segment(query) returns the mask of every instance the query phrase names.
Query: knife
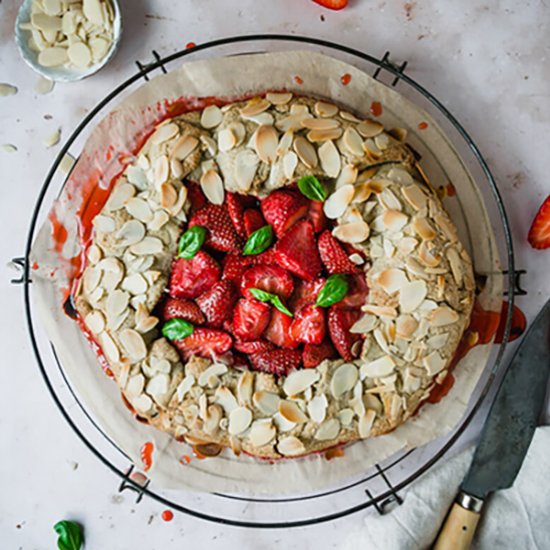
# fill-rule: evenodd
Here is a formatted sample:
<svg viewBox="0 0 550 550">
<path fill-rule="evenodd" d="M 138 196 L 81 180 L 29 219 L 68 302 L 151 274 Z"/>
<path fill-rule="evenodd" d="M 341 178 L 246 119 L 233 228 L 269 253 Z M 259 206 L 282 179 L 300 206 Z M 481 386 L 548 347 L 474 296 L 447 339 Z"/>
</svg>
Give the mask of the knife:
<svg viewBox="0 0 550 550">
<path fill-rule="evenodd" d="M 460 550 L 469 548 L 486 499 L 492 492 L 512 486 L 525 457 L 543 409 L 550 370 L 550 299 L 535 319 L 513 357 L 491 407 L 469 470 L 435 543 L 433 550 Z"/>
</svg>

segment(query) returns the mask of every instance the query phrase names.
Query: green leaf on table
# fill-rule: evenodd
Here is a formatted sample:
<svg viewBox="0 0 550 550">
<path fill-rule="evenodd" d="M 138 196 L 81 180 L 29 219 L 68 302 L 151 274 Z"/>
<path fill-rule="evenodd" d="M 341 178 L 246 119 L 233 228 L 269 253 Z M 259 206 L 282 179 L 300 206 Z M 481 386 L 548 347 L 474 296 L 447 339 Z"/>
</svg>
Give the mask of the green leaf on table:
<svg viewBox="0 0 550 550">
<path fill-rule="evenodd" d="M 183 319 L 179 318 L 175 318 L 168 321 L 163 325 L 162 330 L 163 335 L 170 340 L 181 340 L 191 335 L 194 331 L 194 327 L 192 323 Z"/>
<path fill-rule="evenodd" d="M 269 303 L 270 304 L 283 313 L 291 317 L 293 316 L 292 312 L 283 304 L 279 296 L 257 288 L 250 288 L 248 289 L 251 295 L 261 302 Z"/>
<path fill-rule="evenodd" d="M 192 259 L 198 252 L 201 248 L 205 240 L 207 231 L 205 227 L 197 225 L 190 228 L 181 236 L 178 249 L 178 257 L 185 259 Z"/>
<path fill-rule="evenodd" d="M 265 251 L 272 243 L 274 238 L 272 226 L 270 225 L 266 225 L 252 233 L 249 237 L 243 249 L 243 255 L 256 255 Z"/>
<path fill-rule="evenodd" d="M 67 520 L 62 520 L 54 525 L 54 529 L 58 535 L 57 545 L 59 550 L 80 550 L 83 543 L 83 535 L 81 526 L 75 522 Z"/>
<path fill-rule="evenodd" d="M 301 177 L 298 181 L 298 187 L 302 194 L 311 200 L 323 202 L 327 198 L 328 194 L 326 189 L 320 181 L 314 176 L 310 175 Z"/>
<path fill-rule="evenodd" d="M 328 307 L 341 301 L 346 295 L 349 288 L 349 284 L 346 276 L 341 274 L 336 274 L 328 277 L 327 281 L 319 293 L 315 305 L 322 307 Z"/>
</svg>

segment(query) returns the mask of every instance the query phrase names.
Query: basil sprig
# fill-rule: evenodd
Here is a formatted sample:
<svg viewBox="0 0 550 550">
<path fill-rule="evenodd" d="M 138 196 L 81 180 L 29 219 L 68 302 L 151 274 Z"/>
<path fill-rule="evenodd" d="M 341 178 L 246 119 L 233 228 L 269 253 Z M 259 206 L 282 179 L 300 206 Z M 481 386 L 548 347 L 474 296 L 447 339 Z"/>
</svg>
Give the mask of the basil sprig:
<svg viewBox="0 0 550 550">
<path fill-rule="evenodd" d="M 279 296 L 257 288 L 248 288 L 249 292 L 258 300 L 262 302 L 269 303 L 277 309 L 283 313 L 291 317 L 293 316 L 292 312 L 283 304 Z"/>
<path fill-rule="evenodd" d="M 83 543 L 83 539 L 82 528 L 75 522 L 66 520 L 62 520 L 54 525 L 54 529 L 58 535 L 57 545 L 59 550 L 80 550 Z"/>
<path fill-rule="evenodd" d="M 341 274 L 335 274 L 330 276 L 329 276 L 325 284 L 318 295 L 315 305 L 322 307 L 328 307 L 341 301 L 346 295 L 349 288 L 349 284 L 346 276 Z"/>
<path fill-rule="evenodd" d="M 298 187 L 301 193 L 311 200 L 323 202 L 327 198 L 328 194 L 326 189 L 322 183 L 314 176 L 310 175 L 301 177 L 298 181 Z"/>
<path fill-rule="evenodd" d="M 194 331 L 194 327 L 192 323 L 183 319 L 179 318 L 175 318 L 168 321 L 163 325 L 162 330 L 163 335 L 170 340 L 181 340 L 191 335 Z"/>
<path fill-rule="evenodd" d="M 185 259 L 192 259 L 198 252 L 201 248 L 205 240 L 207 231 L 205 227 L 197 225 L 189 228 L 180 238 L 178 250 L 178 257 Z"/>
<path fill-rule="evenodd" d="M 249 237 L 243 249 L 243 255 L 256 255 L 265 251 L 272 243 L 274 238 L 272 226 L 270 225 L 266 225 L 252 233 Z"/>
</svg>

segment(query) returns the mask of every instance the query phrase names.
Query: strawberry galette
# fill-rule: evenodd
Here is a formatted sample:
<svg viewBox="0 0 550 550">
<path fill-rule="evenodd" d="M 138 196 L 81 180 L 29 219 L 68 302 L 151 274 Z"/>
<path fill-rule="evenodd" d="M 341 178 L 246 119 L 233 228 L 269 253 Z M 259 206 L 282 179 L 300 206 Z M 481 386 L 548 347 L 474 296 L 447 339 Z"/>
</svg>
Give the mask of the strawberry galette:
<svg viewBox="0 0 550 550">
<path fill-rule="evenodd" d="M 294 457 L 390 431 L 410 417 L 444 379 L 469 319 L 473 302 L 474 282 L 471 263 L 450 220 L 403 139 L 403 131 L 386 131 L 378 121 L 359 118 L 331 103 L 281 92 L 226 105 L 214 105 L 167 120 L 160 124 L 116 183 L 100 214 L 96 216 L 86 266 L 75 293 L 76 305 L 84 326 L 107 360 L 127 403 L 139 419 L 192 444 L 226 446 L 263 458 Z"/>
</svg>

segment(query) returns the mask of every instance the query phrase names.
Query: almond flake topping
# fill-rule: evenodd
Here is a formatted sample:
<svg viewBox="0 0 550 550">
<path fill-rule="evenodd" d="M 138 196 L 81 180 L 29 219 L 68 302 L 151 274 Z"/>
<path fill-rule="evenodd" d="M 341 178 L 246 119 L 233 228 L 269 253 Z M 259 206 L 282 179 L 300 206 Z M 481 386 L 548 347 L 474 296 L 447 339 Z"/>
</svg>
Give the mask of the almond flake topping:
<svg viewBox="0 0 550 550">
<path fill-rule="evenodd" d="M 393 371 L 396 364 L 393 358 L 389 355 L 385 355 L 373 361 L 365 363 L 361 366 L 360 371 L 361 379 L 363 380 L 367 377 L 374 378 L 378 378 L 390 375 Z"/>
<path fill-rule="evenodd" d="M 223 204 L 225 194 L 223 182 L 221 178 L 217 172 L 213 170 L 208 170 L 201 176 L 200 183 L 201 187 L 206 197 L 212 204 L 219 205 Z"/>
<path fill-rule="evenodd" d="M 279 412 L 283 418 L 290 422 L 297 424 L 307 422 L 308 418 L 295 402 L 287 400 L 281 400 L 279 403 Z"/>
<path fill-rule="evenodd" d="M 427 294 L 428 290 L 426 283 L 422 280 L 416 280 L 411 282 L 406 282 L 401 285 L 399 299 L 399 305 L 402 312 L 407 313 L 415 311 L 424 300 Z"/>
<path fill-rule="evenodd" d="M 319 380 L 320 376 L 319 372 L 315 369 L 301 369 L 293 372 L 287 376 L 283 385 L 283 391 L 290 397 L 297 395 L 301 393 Z"/>
<path fill-rule="evenodd" d="M 338 399 L 345 393 L 353 388 L 358 378 L 358 371 L 354 364 L 349 363 L 345 363 L 336 368 L 333 374 L 331 382 L 331 392 L 334 398 Z"/>
<path fill-rule="evenodd" d="M 282 455 L 287 456 L 297 456 L 301 454 L 305 453 L 306 450 L 304 445 L 297 437 L 293 436 L 288 436 L 279 441 L 277 445 L 277 449 Z"/>
<path fill-rule="evenodd" d="M 336 178 L 340 172 L 341 166 L 341 157 L 336 147 L 332 141 L 326 141 L 319 147 L 318 152 L 320 162 L 322 168 L 329 177 Z"/>
<path fill-rule="evenodd" d="M 315 114 L 320 117 L 330 117 L 335 116 L 338 112 L 338 108 L 333 104 L 321 101 L 318 101 L 314 107 Z"/>
<path fill-rule="evenodd" d="M 305 166 L 311 169 L 315 169 L 318 163 L 318 159 L 317 154 L 314 147 L 302 136 L 299 136 L 294 139 L 293 148 L 296 153 Z"/>
<path fill-rule="evenodd" d="M 325 214 L 329 219 L 336 219 L 343 215 L 347 207 L 350 203 L 355 193 L 353 185 L 344 185 L 331 194 L 325 202 L 323 208 Z"/>
<path fill-rule="evenodd" d="M 288 103 L 293 98 L 293 94 L 289 92 L 282 92 L 278 93 L 272 92 L 268 92 L 265 99 L 274 105 L 284 105 Z"/>
<path fill-rule="evenodd" d="M 270 164 L 274 162 L 277 154 L 277 149 L 279 141 L 277 132 L 273 126 L 267 125 L 260 125 L 255 134 L 255 149 L 258 156 L 263 162 Z"/>
<path fill-rule="evenodd" d="M 202 111 L 201 118 L 200 122 L 202 127 L 207 129 L 211 129 L 217 126 L 222 122 L 223 118 L 223 114 L 219 107 L 212 105 L 207 107 Z"/>
<path fill-rule="evenodd" d="M 340 424 L 339 420 L 335 418 L 331 418 L 322 423 L 316 432 L 314 438 L 321 441 L 328 440 L 336 439 L 340 431 Z"/>
</svg>

